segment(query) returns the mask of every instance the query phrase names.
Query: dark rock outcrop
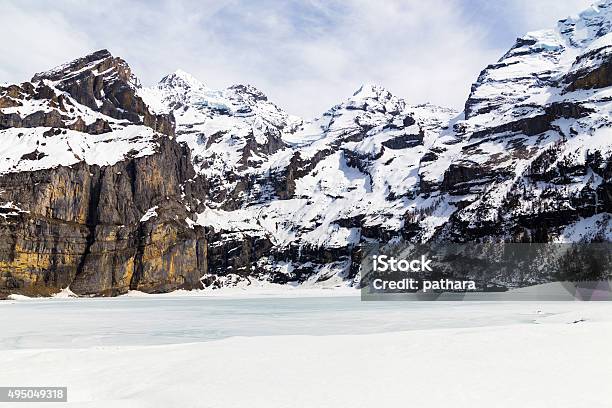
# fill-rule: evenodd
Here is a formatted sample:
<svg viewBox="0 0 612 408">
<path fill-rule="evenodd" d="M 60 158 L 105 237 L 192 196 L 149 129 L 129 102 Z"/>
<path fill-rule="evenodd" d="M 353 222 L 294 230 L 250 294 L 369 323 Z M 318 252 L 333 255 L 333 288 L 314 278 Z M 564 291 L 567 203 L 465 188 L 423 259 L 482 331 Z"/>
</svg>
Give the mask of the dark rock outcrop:
<svg viewBox="0 0 612 408">
<path fill-rule="evenodd" d="M 132 74 L 129 66 L 123 59 L 114 57 L 106 50 L 101 50 L 50 71 L 36 74 L 30 81 L 34 84 L 40 84 L 51 80 L 56 88 L 67 93 L 79 103 L 110 117 L 117 119 L 124 119 L 136 124 L 143 124 L 152 128 L 161 133 L 172 135 L 174 131 L 173 118 L 167 115 L 153 115 L 140 96 L 136 95 L 137 80 Z"/>
<path fill-rule="evenodd" d="M 74 292 L 80 294 L 113 295 L 136 289 L 150 292 L 165 291 L 181 288 L 191 289 L 201 287 L 199 280 L 206 268 L 206 239 L 203 229 L 190 227 L 185 220 L 190 216 L 181 197 L 182 184 L 193 176 L 188 150 L 162 136 L 158 151 L 153 155 L 120 162 L 112 166 L 102 167 L 80 163 L 76 166 L 22 173 L 14 173 L 0 177 L 0 187 L 3 191 L 3 198 L 19 204 L 22 212 L 19 216 L 0 219 L 0 234 L 4 243 L 0 253 L 0 287 L 9 288 L 14 292 L 33 294 L 51 293 L 69 285 Z M 152 207 L 156 215 L 146 220 L 140 220 Z"/>
</svg>

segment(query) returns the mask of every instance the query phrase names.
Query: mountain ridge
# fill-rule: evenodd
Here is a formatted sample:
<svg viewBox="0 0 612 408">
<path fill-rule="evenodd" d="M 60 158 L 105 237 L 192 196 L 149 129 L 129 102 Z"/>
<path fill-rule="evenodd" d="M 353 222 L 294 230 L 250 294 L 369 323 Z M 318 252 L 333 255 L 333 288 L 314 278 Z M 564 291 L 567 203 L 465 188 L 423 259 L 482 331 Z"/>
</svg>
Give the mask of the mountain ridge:
<svg viewBox="0 0 612 408">
<path fill-rule="evenodd" d="M 68 287 L 79 295 L 116 295 L 132 290 L 152 292 L 249 284 L 252 280 L 309 286 L 358 285 L 364 245 L 401 241 L 428 243 L 461 242 L 572 242 L 612 239 L 612 137 L 611 3 L 607 0 L 575 17 L 561 20 L 557 28 L 526 34 L 497 62 L 485 67 L 472 87 L 463 112 L 427 104 L 411 105 L 376 84 L 366 84 L 315 119 L 305 120 L 288 114 L 251 85 L 235 85 L 215 91 L 181 69 L 165 76 L 155 87 L 142 87 L 125 61 L 102 50 L 33 77 L 31 82 L 0 86 L 0 133 L 10 142 L 0 150 L 0 235 L 5 243 L 0 248 L 0 293 L 48 294 Z M 549 279 L 534 272 L 517 276 L 492 276 L 494 285 L 514 287 Z"/>
</svg>

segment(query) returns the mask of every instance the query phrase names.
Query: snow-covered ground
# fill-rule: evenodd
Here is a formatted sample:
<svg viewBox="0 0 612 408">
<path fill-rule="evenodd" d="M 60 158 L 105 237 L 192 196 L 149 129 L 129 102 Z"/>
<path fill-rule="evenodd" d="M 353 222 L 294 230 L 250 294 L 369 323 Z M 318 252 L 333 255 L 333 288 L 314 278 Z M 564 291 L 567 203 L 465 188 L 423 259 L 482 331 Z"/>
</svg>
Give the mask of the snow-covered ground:
<svg viewBox="0 0 612 408">
<path fill-rule="evenodd" d="M 421 407 L 612 407 L 609 385 L 612 381 L 612 355 L 606 351 L 612 338 L 612 302 L 361 302 L 358 297 L 240 298 L 211 298 L 199 296 L 84 299 L 11 300 L 0 303 L 0 384 L 4 386 L 69 386 L 69 406 L 96 407 L 384 407 L 413 405 Z M 27 407 L 25 402 L 14 406 Z"/>
</svg>

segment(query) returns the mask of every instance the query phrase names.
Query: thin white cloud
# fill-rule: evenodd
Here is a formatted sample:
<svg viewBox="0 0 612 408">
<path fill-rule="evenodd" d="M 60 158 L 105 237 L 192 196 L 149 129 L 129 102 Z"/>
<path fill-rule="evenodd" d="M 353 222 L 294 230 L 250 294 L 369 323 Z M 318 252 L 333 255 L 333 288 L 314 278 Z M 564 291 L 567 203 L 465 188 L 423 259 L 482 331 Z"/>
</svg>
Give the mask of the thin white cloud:
<svg viewBox="0 0 612 408">
<path fill-rule="evenodd" d="M 390 0 L 380 1 L 358 0 L 292 0 L 285 2 L 262 0 L 120 2 L 116 0 L 101 2 L 82 2 L 74 0 L 59 0 L 46 3 L 10 1 L 1 5 L 0 34 L 5 40 L 0 59 L 0 80 L 17 82 L 30 78 L 32 74 L 100 48 L 107 48 L 116 55 L 126 59 L 145 84 L 152 84 L 167 73 L 179 68 L 192 73 L 211 87 L 220 88 L 236 83 L 253 83 L 289 112 L 307 117 L 318 115 L 351 94 L 362 82 L 380 83 L 411 103 L 431 102 L 460 108 L 468 95 L 470 86 L 484 66 L 497 60 L 523 31 L 550 26 L 560 17 L 578 12 L 587 0 L 511 0 L 495 2 L 476 0 Z M 500 35 L 490 21 L 492 17 L 504 22 L 505 36 Z"/>
<path fill-rule="evenodd" d="M 3 40 L 2 52 L 0 52 L 0 63 L 3 76 L 0 81 L 20 82 L 28 79 L 36 72 L 46 69 L 51 65 L 62 63 L 91 50 L 93 43 L 84 31 L 72 26 L 64 17 L 61 12 L 50 11 L 42 12 L 34 7 L 30 9 L 22 8 L 20 3 L 14 4 L 9 2 L 1 4 L 0 23 L 0 36 Z"/>
<path fill-rule="evenodd" d="M 527 31 L 536 30 L 554 27 L 558 20 L 576 14 L 590 6 L 595 1 L 589 0 L 530 0 L 512 0 L 512 4 L 516 13 L 521 16 L 521 22 Z"/>
</svg>

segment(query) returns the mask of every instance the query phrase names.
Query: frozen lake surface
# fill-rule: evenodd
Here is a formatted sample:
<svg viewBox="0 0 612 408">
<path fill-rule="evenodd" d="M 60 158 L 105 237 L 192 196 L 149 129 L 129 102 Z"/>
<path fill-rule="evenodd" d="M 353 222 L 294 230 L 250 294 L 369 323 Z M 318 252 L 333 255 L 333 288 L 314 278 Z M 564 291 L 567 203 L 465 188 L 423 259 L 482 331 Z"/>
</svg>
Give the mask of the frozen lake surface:
<svg viewBox="0 0 612 408">
<path fill-rule="evenodd" d="M 363 334 L 445 328 L 478 327 L 544 322 L 555 318 L 570 321 L 583 319 L 582 312 L 599 317 L 602 309 L 612 312 L 612 303 L 566 302 L 493 302 L 362 302 L 359 297 L 306 297 L 284 298 L 278 297 L 238 298 L 150 296 L 133 298 L 128 297 L 81 299 L 60 299 L 11 301 L 0 303 L 0 349 L 39 348 L 84 348 L 98 346 L 174 344 L 215 340 L 238 336 L 310 335 Z"/>
<path fill-rule="evenodd" d="M 25 300 L 0 302 L 0 384 L 4 386 L 68 386 L 68 407 L 159 408 L 175 407 L 358 408 L 414 405 L 426 408 L 438 408 L 444 406 L 514 408 L 518 406 L 569 408 L 580 406 L 611 407 L 609 386 L 612 382 L 612 354 L 606 352 L 612 339 L 612 302 L 361 302 L 358 297 L 226 298 L 156 296 L 134 298 Z M 17 403 L 5 405 L 22 408 L 38 404 Z"/>
</svg>

